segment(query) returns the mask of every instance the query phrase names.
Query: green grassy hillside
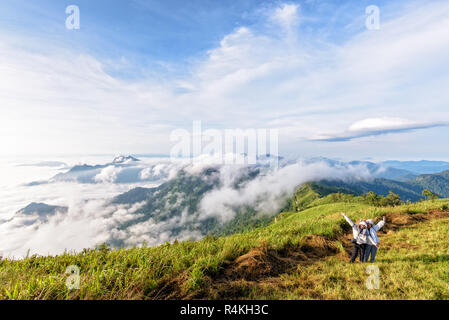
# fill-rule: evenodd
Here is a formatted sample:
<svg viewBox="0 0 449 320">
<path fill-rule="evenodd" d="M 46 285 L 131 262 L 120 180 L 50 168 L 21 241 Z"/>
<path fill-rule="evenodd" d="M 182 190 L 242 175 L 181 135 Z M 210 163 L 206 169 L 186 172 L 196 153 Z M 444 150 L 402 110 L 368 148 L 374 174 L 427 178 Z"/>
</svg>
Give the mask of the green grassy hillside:
<svg viewBox="0 0 449 320">
<path fill-rule="evenodd" d="M 354 195 L 355 193 L 349 189 L 342 188 L 331 186 L 329 186 L 324 183 L 312 182 L 303 185 L 296 191 L 284 210 L 289 211 L 298 212 L 308 208 L 314 206 L 317 201 L 318 200 L 331 194 L 343 194 Z"/>
<path fill-rule="evenodd" d="M 419 299 L 449 299 L 449 252 L 448 241 L 444 239 L 449 232 L 449 217 L 406 226 L 394 233 L 381 236 L 382 245 L 375 264 L 379 269 L 379 289 L 368 290 L 364 284 L 369 276 L 366 272 L 367 264 L 359 264 L 349 265 L 339 256 L 334 256 L 317 262 L 309 267 L 299 267 L 294 272 L 280 276 L 277 285 L 256 286 L 248 297 L 275 299 Z"/>
<path fill-rule="evenodd" d="M 81 253 L 68 253 L 54 257 L 40 257 L 34 256 L 18 261 L 0 260 L 0 299 L 156 299 L 179 298 L 275 298 L 340 299 L 375 298 L 396 299 L 431 298 L 448 299 L 449 247 L 447 238 L 449 223 L 447 213 L 438 215 L 438 220 L 427 220 L 433 211 L 448 211 L 449 199 L 422 202 L 394 207 L 374 207 L 364 203 L 336 198 L 333 203 L 318 204 L 300 212 L 283 213 L 272 224 L 249 231 L 220 238 L 208 237 L 201 241 L 179 242 L 149 248 L 85 250 Z M 353 219 L 366 218 L 378 219 L 386 214 L 391 226 L 386 234 L 381 235 L 383 246 L 379 253 L 378 264 L 381 271 L 381 290 L 367 290 L 364 285 L 366 264 L 347 265 L 347 251 L 349 247 L 348 226 L 340 215 L 341 210 L 345 212 Z M 80 270 L 80 290 L 70 290 L 66 288 L 66 268 L 75 264 Z M 318 201 L 329 201 L 332 194 Z M 407 223 L 397 223 L 403 220 Z"/>
</svg>

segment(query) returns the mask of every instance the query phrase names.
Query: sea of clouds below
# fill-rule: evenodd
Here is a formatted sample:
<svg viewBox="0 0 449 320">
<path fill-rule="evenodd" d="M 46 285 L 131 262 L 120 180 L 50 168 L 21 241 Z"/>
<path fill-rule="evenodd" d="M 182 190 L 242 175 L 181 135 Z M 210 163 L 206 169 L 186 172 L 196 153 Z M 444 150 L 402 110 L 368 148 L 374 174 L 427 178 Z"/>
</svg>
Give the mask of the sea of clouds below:
<svg viewBox="0 0 449 320">
<path fill-rule="evenodd" d="M 237 190 L 232 186 L 245 166 L 241 165 L 214 166 L 219 169 L 220 187 L 212 190 L 203 197 L 198 212 L 191 216 L 185 212 L 179 216 L 157 223 L 151 219 L 131 226 L 125 229 L 118 229 L 117 225 L 137 217 L 134 213 L 142 204 L 138 203 L 131 206 L 123 205 L 111 205 L 108 200 L 115 196 L 138 186 L 145 187 L 153 187 L 176 176 L 177 172 L 182 169 L 191 174 L 197 174 L 210 165 L 207 161 L 192 164 L 185 160 L 174 161 L 167 158 L 144 158 L 125 167 L 117 166 L 107 166 L 94 176 L 95 183 L 79 183 L 75 181 L 64 181 L 52 182 L 50 178 L 59 173 L 65 172 L 73 165 L 82 163 L 95 164 L 110 163 L 111 157 L 104 157 L 60 159 L 61 165 L 39 161 L 3 160 L 0 165 L 0 171 L 5 178 L 1 183 L 0 188 L 2 203 L 0 207 L 0 255 L 17 258 L 22 257 L 28 253 L 46 255 L 60 254 L 66 250 L 79 251 L 85 248 L 90 248 L 113 239 L 122 241 L 128 246 L 139 245 L 145 242 L 151 246 L 174 240 L 200 239 L 204 235 L 194 230 L 186 230 L 174 235 L 171 230 L 184 226 L 187 222 L 199 224 L 205 219 L 215 217 L 224 223 L 230 221 L 234 216 L 233 206 L 249 205 L 266 214 L 274 214 L 281 208 L 285 195 L 292 193 L 297 186 L 307 181 L 325 179 L 370 179 L 371 175 L 365 166 L 332 166 L 324 161 L 299 161 L 282 166 L 277 170 L 268 170 L 263 174 L 245 184 L 243 188 Z M 32 202 L 42 202 L 48 204 L 68 207 L 68 213 L 58 213 L 44 221 L 38 221 L 29 225 L 25 219 L 18 217 L 11 219 L 17 211 Z M 116 174 L 131 167 L 139 167 L 141 180 L 130 183 L 115 183 Z M 29 182 L 46 180 L 51 182 L 29 186 Z M 160 178 L 157 182 L 147 180 L 155 176 Z"/>
</svg>

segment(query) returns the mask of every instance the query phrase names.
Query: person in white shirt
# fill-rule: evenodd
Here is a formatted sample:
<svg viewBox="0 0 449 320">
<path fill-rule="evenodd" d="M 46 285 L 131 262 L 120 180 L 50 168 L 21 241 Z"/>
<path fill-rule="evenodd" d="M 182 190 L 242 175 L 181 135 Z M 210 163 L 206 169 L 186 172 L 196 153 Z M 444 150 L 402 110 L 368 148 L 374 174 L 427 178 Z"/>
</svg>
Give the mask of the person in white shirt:
<svg viewBox="0 0 449 320">
<path fill-rule="evenodd" d="M 365 249 L 368 238 L 367 223 L 364 221 L 362 221 L 358 224 L 353 223 L 345 214 L 346 213 L 341 213 L 341 214 L 351 226 L 353 230 L 353 235 L 354 239 L 352 241 L 354 245 L 352 253 L 350 260 L 350 264 L 354 262 L 358 255 L 360 255 L 360 261 L 363 262 L 365 254 Z"/>
<path fill-rule="evenodd" d="M 374 225 L 374 221 L 370 219 L 366 221 L 368 229 L 369 238 L 366 245 L 365 249 L 364 258 L 363 262 L 368 262 L 369 258 L 372 264 L 375 260 L 376 255 L 379 247 L 379 239 L 377 235 L 377 232 L 384 226 L 386 221 L 386 217 L 384 216 L 382 221 L 381 221 L 376 225 Z"/>
</svg>

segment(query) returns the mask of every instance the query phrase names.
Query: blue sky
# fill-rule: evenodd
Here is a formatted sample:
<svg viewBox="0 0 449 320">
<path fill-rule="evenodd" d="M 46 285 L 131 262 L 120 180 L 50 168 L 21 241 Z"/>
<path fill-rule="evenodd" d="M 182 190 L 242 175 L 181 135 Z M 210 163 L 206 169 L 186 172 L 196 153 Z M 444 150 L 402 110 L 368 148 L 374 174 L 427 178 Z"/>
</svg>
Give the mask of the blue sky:
<svg viewBox="0 0 449 320">
<path fill-rule="evenodd" d="M 68 1 L 45 0 L 32 2 L 23 0 L 1 2 L 0 7 L 3 16 L 0 22 L 2 30 L 18 34 L 37 37 L 61 45 L 73 44 L 80 49 L 86 50 L 104 57 L 115 57 L 124 54 L 132 54 L 149 59 L 160 59 L 166 61 L 185 59 L 200 54 L 217 45 L 222 38 L 240 26 L 252 26 L 263 23 L 260 13 L 283 4 L 278 1 L 243 0 L 239 1 L 226 0 L 218 1 L 156 1 L 152 0 L 110 1 L 104 0 L 88 1 L 84 0 Z M 306 28 L 314 28 L 313 33 L 322 30 L 340 38 L 344 35 L 342 30 L 354 17 L 353 13 L 358 11 L 362 19 L 365 7 L 371 3 L 367 1 L 358 1 L 356 5 L 348 2 L 289 1 L 301 5 L 301 11 L 305 14 L 311 13 L 315 16 L 308 21 Z M 83 29 L 79 32 L 71 34 L 62 22 L 66 19 L 64 13 L 66 6 L 76 4 L 81 8 Z"/>
<path fill-rule="evenodd" d="M 447 140 L 449 68 L 449 31 L 448 24 L 449 4 L 445 1 L 258 1 L 254 0 L 232 1 L 60 1 L 52 0 L 30 1 L 17 0 L 0 2 L 0 113 L 1 153 L 5 155 L 48 153 L 168 153 L 170 148 L 169 133 L 178 128 L 191 128 L 193 120 L 201 120 L 205 128 L 276 128 L 280 130 L 280 152 L 286 154 L 351 158 L 407 159 L 416 158 L 449 159 Z M 73 3 L 81 9 L 81 30 L 67 30 L 65 8 Z M 365 8 L 373 3 L 380 8 L 380 30 L 367 30 Z"/>
<path fill-rule="evenodd" d="M 0 7 L 3 17 L 0 21 L 1 29 L 5 32 L 22 36 L 38 38 L 41 45 L 32 49 L 46 51 L 46 46 L 42 45 L 42 41 L 57 47 L 69 47 L 79 52 L 91 54 L 100 59 L 119 59 L 125 56 L 133 62 L 136 68 L 160 61 L 174 63 L 180 68 L 194 58 L 204 56 L 208 50 L 218 45 L 223 38 L 238 27 L 249 26 L 259 30 L 264 28 L 268 12 L 281 5 L 280 1 L 245 0 L 241 1 L 226 0 L 220 1 L 184 1 L 172 0 L 166 1 L 144 0 L 118 1 L 96 0 L 63 1 L 45 0 L 32 2 L 24 0 L 1 2 Z M 362 22 L 357 26 L 350 26 L 356 14 L 360 19 L 364 19 L 364 10 L 370 1 L 358 1 L 356 5 L 339 1 L 291 1 L 287 3 L 300 5 L 302 14 L 311 16 L 304 23 L 304 33 L 312 37 L 319 32 L 324 35 L 331 41 L 336 43 L 365 27 Z M 73 4 L 79 6 L 82 13 L 82 30 L 75 32 L 65 29 L 65 7 Z M 130 73 L 118 76 L 131 77 L 144 75 Z M 381 6 L 382 1 L 377 4 Z"/>
</svg>

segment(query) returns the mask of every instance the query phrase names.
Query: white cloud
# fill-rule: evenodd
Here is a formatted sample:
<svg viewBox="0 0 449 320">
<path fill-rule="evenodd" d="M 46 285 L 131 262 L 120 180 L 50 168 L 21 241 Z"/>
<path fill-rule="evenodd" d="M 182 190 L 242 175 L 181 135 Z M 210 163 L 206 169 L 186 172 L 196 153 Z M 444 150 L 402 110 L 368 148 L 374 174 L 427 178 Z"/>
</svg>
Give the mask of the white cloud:
<svg viewBox="0 0 449 320">
<path fill-rule="evenodd" d="M 129 208 L 122 206 L 107 206 L 105 201 L 101 201 L 77 199 L 70 204 L 68 213 L 59 213 L 53 216 L 49 217 L 47 222 L 43 223 L 39 223 L 27 226 L 14 219 L 10 222 L 0 224 L 0 232 L 1 238 L 0 251 L 0 255 L 17 258 L 23 257 L 29 250 L 30 254 L 53 255 L 62 253 L 66 250 L 73 251 L 80 251 L 85 248 L 90 248 L 105 242 L 110 239 L 113 230 L 117 223 L 128 221 L 136 217 L 133 212 L 138 209 L 141 203 Z"/>
<path fill-rule="evenodd" d="M 117 178 L 117 174 L 121 172 L 123 170 L 121 167 L 109 166 L 105 168 L 101 170 L 102 171 L 93 178 L 97 182 L 107 183 L 111 183 L 115 182 Z"/>
<path fill-rule="evenodd" d="M 140 179 L 144 180 L 150 178 L 152 176 L 151 171 L 152 173 L 152 169 L 150 168 L 146 168 L 144 169 L 139 173 Z"/>
<path fill-rule="evenodd" d="M 412 121 L 406 119 L 396 118 L 370 118 L 362 120 L 356 122 L 351 125 L 348 130 L 352 131 L 377 130 L 400 129 L 400 128 L 409 127 L 415 125 Z"/>
<path fill-rule="evenodd" d="M 272 20 L 280 24 L 285 30 L 289 31 L 293 28 L 298 26 L 299 22 L 299 16 L 298 11 L 300 6 L 297 4 L 282 4 L 281 6 L 275 9 L 271 17 Z"/>
<path fill-rule="evenodd" d="M 445 126 L 449 126 L 449 122 L 421 123 L 399 118 L 370 118 L 358 121 L 352 124 L 346 131 L 333 134 L 322 135 L 318 135 L 312 140 L 323 141 L 334 141 L 338 142 L 351 140 L 364 137 L 375 136 L 391 133 L 397 133 L 406 132 L 414 130 L 425 129 Z"/>
<path fill-rule="evenodd" d="M 234 207 L 238 206 L 247 205 L 264 214 L 272 215 L 282 208 L 285 203 L 285 199 L 291 195 L 296 187 L 306 182 L 324 180 L 343 180 L 348 181 L 352 180 L 371 179 L 372 176 L 365 165 L 344 165 L 330 166 L 328 163 L 319 161 L 310 163 L 303 161 L 299 161 L 276 170 L 267 172 L 250 181 L 240 189 L 234 189 L 234 181 L 228 170 L 232 169 L 234 174 L 238 172 L 234 167 L 221 167 L 222 177 L 229 177 L 221 180 L 224 184 L 219 188 L 213 190 L 205 195 L 200 204 L 199 214 L 201 219 L 212 217 L 218 217 L 221 221 L 226 222 L 230 221 L 235 215 Z"/>
</svg>

